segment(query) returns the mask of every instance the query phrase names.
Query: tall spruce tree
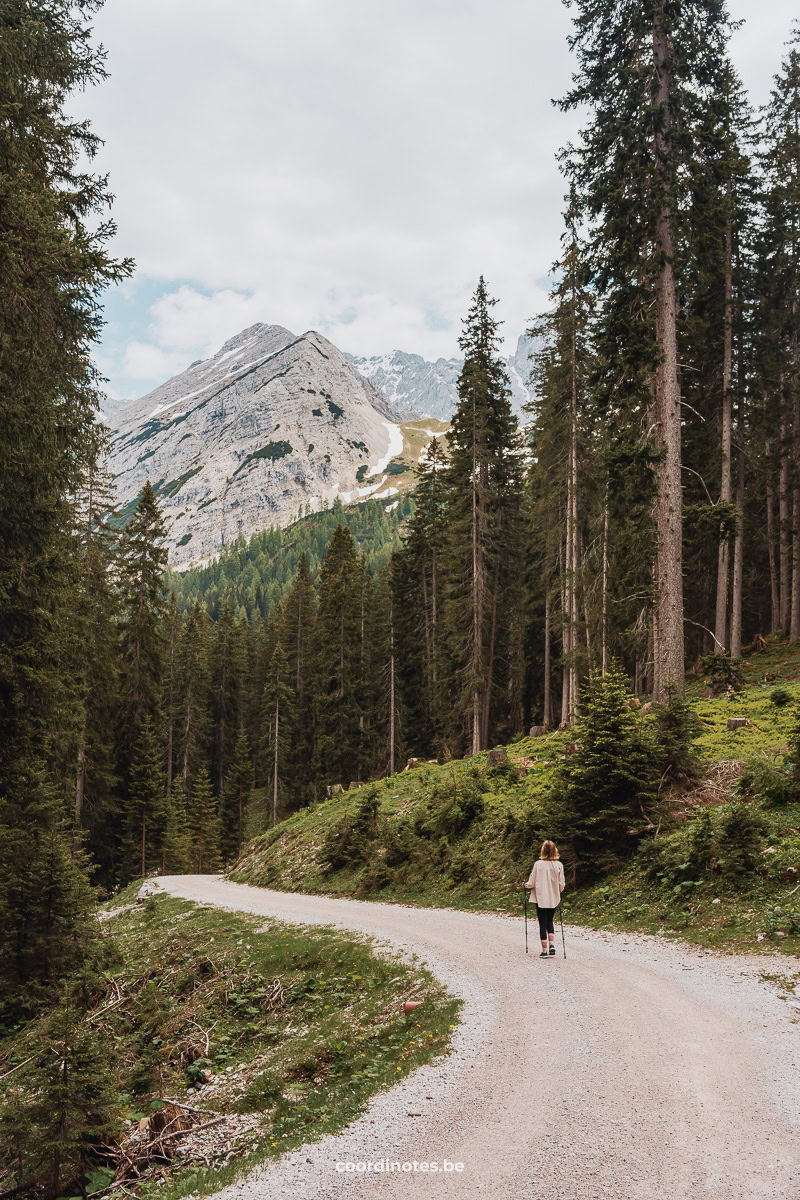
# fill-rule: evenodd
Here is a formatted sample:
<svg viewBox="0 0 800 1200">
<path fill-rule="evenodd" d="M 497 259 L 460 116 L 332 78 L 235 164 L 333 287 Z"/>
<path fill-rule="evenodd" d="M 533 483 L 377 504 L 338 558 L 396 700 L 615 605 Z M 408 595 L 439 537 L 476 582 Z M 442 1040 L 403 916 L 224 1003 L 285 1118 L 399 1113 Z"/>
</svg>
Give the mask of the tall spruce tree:
<svg viewBox="0 0 800 1200">
<path fill-rule="evenodd" d="M 130 262 L 114 262 L 105 248 L 115 226 L 104 215 L 111 200 L 105 179 L 90 172 L 100 142 L 89 126 L 69 113 L 71 94 L 104 78 L 103 52 L 93 43 L 88 19 L 99 5 L 90 2 L 77 9 L 69 0 L 9 0 L 4 6 L 0 79 L 0 439 L 3 485 L 0 491 L 0 1006 L 32 998 L 40 984 L 46 989 L 81 961 L 91 898 L 80 858 L 72 856 L 60 821 L 75 799 L 51 784 L 44 769 L 59 722 L 57 710 L 61 689 L 62 630 L 76 601 L 68 545 L 72 498 L 88 465 L 101 380 L 90 356 L 101 327 L 100 294 L 131 271 Z"/>
<path fill-rule="evenodd" d="M 362 584 L 361 568 L 352 535 L 345 526 L 339 525 L 334 532 L 324 558 L 320 575 L 317 617 L 315 628 L 316 683 L 314 701 L 314 723 L 315 731 L 314 766 L 318 786 L 335 783 L 347 783 L 358 778 L 360 745 L 362 736 L 361 678 Z"/>
<path fill-rule="evenodd" d="M 678 335 L 679 285 L 686 232 L 687 188 L 692 177 L 691 165 L 703 152 L 704 108 L 721 83 L 729 25 L 724 0 L 689 0 L 681 4 L 658 0 L 635 4 L 627 0 L 574 0 L 574 31 L 569 42 L 579 61 L 574 86 L 562 102 L 564 109 L 589 108 L 590 117 L 577 145 L 565 154 L 565 164 L 587 221 L 595 266 L 594 285 L 604 301 L 604 339 L 617 405 L 625 394 L 628 411 L 653 426 L 657 484 L 655 504 L 655 616 L 653 628 L 655 691 L 660 699 L 671 682 L 682 687 L 684 676 L 684 638 L 681 411 Z"/>
<path fill-rule="evenodd" d="M 272 655 L 262 700 L 262 741 L 265 772 L 271 800 L 272 824 L 277 824 L 280 798 L 285 794 L 289 781 L 291 753 L 296 716 L 295 695 L 291 680 L 289 663 L 282 641 L 278 640 Z"/>
<path fill-rule="evenodd" d="M 490 297 L 482 276 L 472 300 L 459 343 L 465 356 L 458 384 L 459 399 L 449 436 L 447 605 L 449 638 L 453 655 L 451 734 L 475 753 L 487 745 L 501 706 L 497 684 L 505 624 L 513 616 L 515 602 L 505 585 L 520 576 L 511 566 L 522 486 L 517 424 L 510 405 L 508 380 L 499 349 L 498 323 L 491 315 L 496 301 Z"/>
<path fill-rule="evenodd" d="M 793 641 L 800 641 L 800 215 L 800 34 L 800 24 L 795 27 L 779 72 L 775 76 L 770 99 L 764 111 L 764 144 L 761 158 L 766 192 L 763 253 L 767 260 L 769 284 L 765 298 L 768 314 L 766 322 L 767 337 L 771 343 L 767 357 L 771 370 L 771 407 L 777 419 L 779 464 L 780 624 Z"/>
<path fill-rule="evenodd" d="M 240 725 L 232 761 L 227 773 L 222 796 L 221 817 L 221 842 L 223 854 L 226 859 L 231 860 L 241 853 L 248 807 L 255 782 L 252 756 L 248 737 L 244 725 Z"/>
<path fill-rule="evenodd" d="M 190 818 L 192 830 L 192 848 L 193 870 L 198 873 L 215 873 L 222 867 L 221 848 L 221 830 L 218 803 L 214 796 L 207 766 L 199 766 L 195 772 L 191 791 Z"/>
<path fill-rule="evenodd" d="M 288 660 L 290 681 L 294 696 L 295 713 L 293 743 L 291 754 L 293 783 L 298 805 L 307 803 L 313 798 L 314 684 L 314 644 L 316 616 L 316 595 L 305 552 L 300 559 L 295 577 L 283 605 L 282 639 Z"/>
<path fill-rule="evenodd" d="M 160 862 L 160 847 L 166 815 L 163 758 L 159 739 L 149 714 L 142 720 L 134 747 L 129 773 L 127 823 L 124 856 L 128 865 L 129 876 L 145 876 L 150 866 Z"/>
<path fill-rule="evenodd" d="M 135 513 L 125 527 L 121 543 L 120 588 L 122 611 L 121 641 L 123 702 L 125 707 L 124 738 L 126 730 L 135 736 L 145 717 L 154 719 L 160 707 L 164 644 L 164 630 L 167 601 L 164 584 L 164 572 L 167 561 L 167 552 L 164 546 L 166 531 L 154 491 L 148 481 L 140 495 Z"/>
</svg>

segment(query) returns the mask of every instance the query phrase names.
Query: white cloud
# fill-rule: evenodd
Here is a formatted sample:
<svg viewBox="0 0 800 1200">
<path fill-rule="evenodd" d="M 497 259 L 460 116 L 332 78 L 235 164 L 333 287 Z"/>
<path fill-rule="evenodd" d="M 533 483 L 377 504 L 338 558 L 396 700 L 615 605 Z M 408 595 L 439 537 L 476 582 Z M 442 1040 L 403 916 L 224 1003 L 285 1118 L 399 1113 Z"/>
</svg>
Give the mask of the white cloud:
<svg viewBox="0 0 800 1200">
<path fill-rule="evenodd" d="M 257 319 L 284 325 L 297 332 L 314 326 L 352 352 L 373 354 L 399 347 L 432 356 L 453 353 L 468 298 L 481 271 L 486 275 L 511 339 L 543 305 L 542 283 L 557 252 L 564 185 L 555 165 L 555 150 L 575 131 L 576 117 L 560 113 L 550 102 L 567 89 L 573 67 L 566 44 L 571 15 L 557 0 L 290 0 L 229 0 L 113 0 L 97 16 L 97 36 L 107 46 L 110 80 L 79 101 L 107 142 L 100 163 L 111 175 L 119 251 L 136 257 L 140 278 L 165 290 L 149 314 L 152 327 L 125 338 L 130 344 L 117 352 L 119 374 L 155 384 L 164 374 L 146 375 L 212 352 L 230 335 Z M 750 0 L 732 0 L 732 13 L 752 20 L 734 39 L 734 57 L 758 99 L 764 99 L 793 15 L 795 0 L 772 0 L 767 15 Z"/>
</svg>

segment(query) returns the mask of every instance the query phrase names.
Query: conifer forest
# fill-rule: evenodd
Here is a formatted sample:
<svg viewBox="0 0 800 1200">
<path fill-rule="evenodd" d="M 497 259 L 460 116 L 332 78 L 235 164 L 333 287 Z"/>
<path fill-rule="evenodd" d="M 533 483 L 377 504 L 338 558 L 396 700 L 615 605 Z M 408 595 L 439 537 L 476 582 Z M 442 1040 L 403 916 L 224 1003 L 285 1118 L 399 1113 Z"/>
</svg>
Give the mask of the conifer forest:
<svg viewBox="0 0 800 1200">
<path fill-rule="evenodd" d="M 112 253 L 111 180 L 93 169 L 101 144 L 92 128 L 69 115 L 74 92 L 103 85 L 107 65 L 90 32 L 98 0 L 5 0 L 0 7 L 0 874 L 0 1027 L 13 1030 L 71 987 L 60 1018 L 66 1026 L 99 969 L 95 899 L 150 873 L 216 873 L 235 861 L 250 838 L 342 788 L 395 774 L 412 758 L 445 762 L 578 721 L 598 679 L 611 673 L 643 701 L 673 702 L 700 663 L 723 674 L 775 630 L 800 643 L 800 25 L 776 51 L 769 103 L 754 111 L 728 54 L 732 27 L 724 0 L 571 0 L 573 81 L 555 103 L 580 117 L 581 132 L 552 165 L 563 181 L 563 230 L 546 312 L 531 312 L 533 400 L 521 418 L 514 414 L 501 346 L 503 299 L 481 275 L 463 317 L 458 402 L 449 433 L 433 440 L 408 499 L 391 512 L 375 500 L 333 507 L 234 543 L 219 559 L 179 574 L 169 567 L 159 497 L 148 483 L 127 521 L 120 520 L 101 410 L 104 382 L 93 357 L 108 289 L 133 275 L 135 264 Z M 59 1167 L 53 1164 L 38 1196 L 60 1195 Z"/>
</svg>

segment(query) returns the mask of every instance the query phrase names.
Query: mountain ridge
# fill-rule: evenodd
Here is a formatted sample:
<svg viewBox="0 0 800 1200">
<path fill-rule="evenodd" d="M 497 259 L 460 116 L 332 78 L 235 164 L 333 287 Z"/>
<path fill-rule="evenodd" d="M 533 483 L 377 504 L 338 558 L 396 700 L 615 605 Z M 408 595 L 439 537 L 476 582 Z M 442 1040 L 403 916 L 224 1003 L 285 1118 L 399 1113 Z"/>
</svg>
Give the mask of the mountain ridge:
<svg viewBox="0 0 800 1200">
<path fill-rule="evenodd" d="M 145 483 L 150 479 L 166 517 L 170 562 L 179 568 L 212 556 L 236 537 L 290 521 L 303 511 L 315 511 L 344 493 L 355 498 L 382 491 L 373 480 L 404 446 L 399 426 L 404 416 L 367 380 L 360 376 L 337 348 L 314 329 L 297 336 L 283 327 L 256 323 L 226 341 L 213 357 L 197 362 L 122 410 L 111 438 L 110 468 L 115 473 L 123 520 L 131 512 Z"/>
</svg>

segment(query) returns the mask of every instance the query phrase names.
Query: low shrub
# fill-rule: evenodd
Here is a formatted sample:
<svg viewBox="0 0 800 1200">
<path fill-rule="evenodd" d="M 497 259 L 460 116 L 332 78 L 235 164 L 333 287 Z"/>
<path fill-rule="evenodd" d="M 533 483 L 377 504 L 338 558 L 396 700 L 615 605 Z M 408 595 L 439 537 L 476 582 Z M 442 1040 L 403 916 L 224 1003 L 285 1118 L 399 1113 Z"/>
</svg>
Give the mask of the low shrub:
<svg viewBox="0 0 800 1200">
<path fill-rule="evenodd" d="M 719 839 L 719 865 L 722 875 L 733 884 L 740 884 L 758 871 L 760 854 L 765 842 L 767 828 L 763 817 L 752 803 L 738 802 L 727 807 L 720 820 Z"/>
<path fill-rule="evenodd" d="M 789 803 L 795 797 L 795 786 L 790 769 L 762 758 L 754 758 L 748 761 L 739 782 L 738 789 L 740 796 L 750 798 L 759 798 L 772 807 Z"/>
<path fill-rule="evenodd" d="M 700 665 L 703 673 L 707 676 L 713 695 L 722 695 L 729 691 L 740 691 L 744 684 L 742 660 L 726 654 L 709 654 L 700 659 Z"/>
</svg>

